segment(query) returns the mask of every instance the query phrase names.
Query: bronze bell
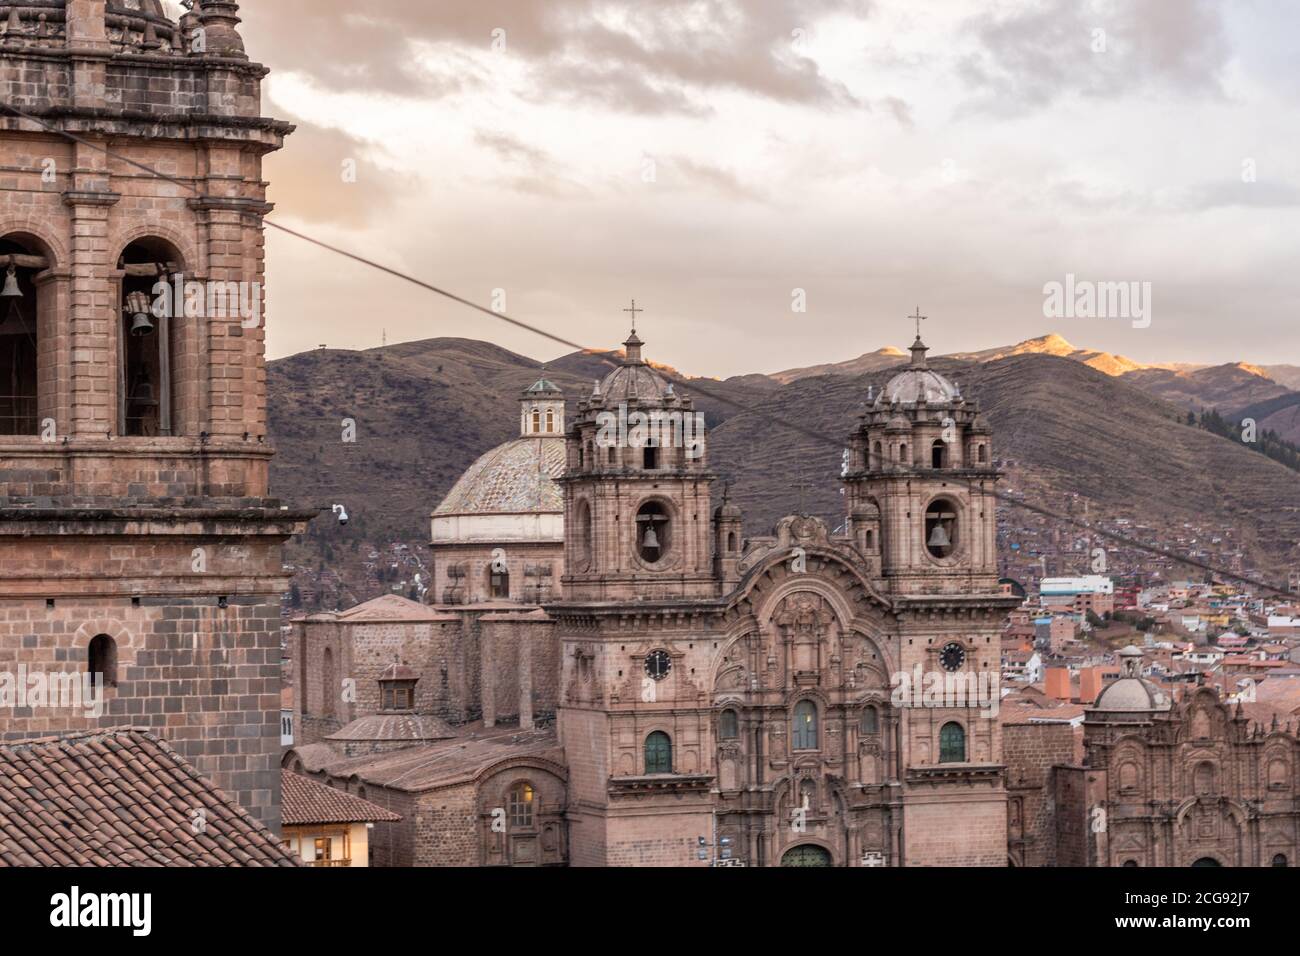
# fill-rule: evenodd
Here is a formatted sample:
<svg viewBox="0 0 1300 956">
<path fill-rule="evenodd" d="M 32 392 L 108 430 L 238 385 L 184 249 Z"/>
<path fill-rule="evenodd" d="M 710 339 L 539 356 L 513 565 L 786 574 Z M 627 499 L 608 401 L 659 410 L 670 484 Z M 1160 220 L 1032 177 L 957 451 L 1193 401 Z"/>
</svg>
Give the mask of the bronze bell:
<svg viewBox="0 0 1300 956">
<path fill-rule="evenodd" d="M 22 298 L 23 294 L 18 285 L 17 276 L 15 266 L 11 263 L 8 268 L 6 275 L 3 289 L 0 293 L 0 298 Z"/>
<path fill-rule="evenodd" d="M 148 296 L 141 292 L 133 292 L 127 296 L 127 302 L 125 310 L 132 315 L 131 335 L 139 337 L 152 333 L 155 328 L 149 313 L 150 305 Z"/>
<path fill-rule="evenodd" d="M 942 523 L 936 523 L 931 533 L 928 543 L 928 547 L 937 549 L 950 547 L 951 541 Z"/>
<path fill-rule="evenodd" d="M 647 548 L 659 549 L 660 545 L 656 533 L 652 524 L 647 529 L 643 541 L 643 546 Z"/>
</svg>

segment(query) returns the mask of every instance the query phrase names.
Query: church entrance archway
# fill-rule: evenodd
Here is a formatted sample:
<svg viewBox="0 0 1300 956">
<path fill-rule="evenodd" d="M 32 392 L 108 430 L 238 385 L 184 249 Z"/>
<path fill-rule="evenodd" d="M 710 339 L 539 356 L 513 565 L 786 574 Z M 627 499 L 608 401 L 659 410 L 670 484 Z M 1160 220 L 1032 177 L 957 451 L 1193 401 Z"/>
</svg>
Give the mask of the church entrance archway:
<svg viewBox="0 0 1300 956">
<path fill-rule="evenodd" d="M 822 847 L 810 844 L 806 844 L 793 847 L 784 854 L 781 861 L 781 867 L 832 867 L 832 860 L 829 852 Z"/>
<path fill-rule="evenodd" d="M 1192 867 L 1220 867 L 1221 863 L 1216 859 L 1209 857 L 1203 857 L 1198 859 L 1191 864 Z"/>
</svg>

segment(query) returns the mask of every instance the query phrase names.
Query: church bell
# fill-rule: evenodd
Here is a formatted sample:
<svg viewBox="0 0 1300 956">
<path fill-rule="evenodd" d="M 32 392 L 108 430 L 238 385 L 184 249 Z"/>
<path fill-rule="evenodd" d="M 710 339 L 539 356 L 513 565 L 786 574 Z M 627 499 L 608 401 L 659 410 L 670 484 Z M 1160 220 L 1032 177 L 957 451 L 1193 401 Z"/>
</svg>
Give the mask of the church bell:
<svg viewBox="0 0 1300 956">
<path fill-rule="evenodd" d="M 7 271 L 3 289 L 0 293 L 0 298 L 10 299 L 13 298 L 22 298 L 23 295 L 18 285 L 16 270 L 14 265 L 10 264 Z"/>
<path fill-rule="evenodd" d="M 127 303 L 125 311 L 132 314 L 132 323 L 130 333 L 134 336 L 144 336 L 154 331 L 154 325 L 149 314 L 150 309 L 148 296 L 141 292 L 133 292 L 127 296 Z"/>
<path fill-rule="evenodd" d="M 652 548 L 657 549 L 660 547 L 658 539 L 652 524 L 647 529 L 643 541 L 643 546 L 647 548 Z"/>
<path fill-rule="evenodd" d="M 936 523 L 932 531 L 928 541 L 928 547 L 933 548 L 946 548 L 951 545 L 951 541 L 942 523 Z"/>
</svg>

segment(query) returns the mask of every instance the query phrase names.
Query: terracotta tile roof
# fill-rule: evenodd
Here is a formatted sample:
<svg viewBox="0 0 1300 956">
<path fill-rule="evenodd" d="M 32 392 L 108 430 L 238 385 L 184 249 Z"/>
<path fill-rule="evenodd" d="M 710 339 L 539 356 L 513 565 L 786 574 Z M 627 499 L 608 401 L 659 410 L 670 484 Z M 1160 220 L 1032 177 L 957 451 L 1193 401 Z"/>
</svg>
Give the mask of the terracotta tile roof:
<svg viewBox="0 0 1300 956">
<path fill-rule="evenodd" d="M 402 820 L 399 815 L 359 797 L 288 771 L 282 771 L 282 821 L 285 826 L 316 824 L 377 822 L 396 822 Z"/>
<path fill-rule="evenodd" d="M 447 620 L 449 615 L 396 594 L 385 594 L 336 614 L 337 620 L 353 622 L 374 621 L 414 621 Z"/>
<path fill-rule="evenodd" d="M 279 845 L 274 835 L 147 729 L 126 727 L 0 745 L 0 866 L 297 866 L 302 864 Z"/>
<path fill-rule="evenodd" d="M 521 731 L 516 727 L 498 725 L 490 730 L 476 723 L 462 728 L 459 736 L 454 739 L 350 758 L 335 754 L 332 759 L 318 749 L 304 755 L 308 747 L 289 752 L 301 758 L 305 769 L 312 773 L 321 772 L 336 778 L 350 778 L 354 776 L 368 784 L 409 792 L 422 792 L 472 781 L 485 770 L 504 760 L 525 757 L 563 766 L 563 751 L 559 748 L 554 730 Z"/>
</svg>

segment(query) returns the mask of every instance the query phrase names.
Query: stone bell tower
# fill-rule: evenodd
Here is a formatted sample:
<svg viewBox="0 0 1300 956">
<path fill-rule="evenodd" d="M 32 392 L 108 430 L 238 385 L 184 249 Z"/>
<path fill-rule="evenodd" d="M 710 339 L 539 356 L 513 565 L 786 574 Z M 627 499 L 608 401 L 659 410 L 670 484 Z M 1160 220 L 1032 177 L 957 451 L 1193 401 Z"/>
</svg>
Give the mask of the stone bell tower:
<svg viewBox="0 0 1300 956">
<path fill-rule="evenodd" d="M 918 329 L 909 364 L 875 394 L 852 437 L 844 477 L 850 538 L 877 577 L 882 594 L 891 599 L 898 622 L 891 655 L 899 668 L 890 681 L 901 729 L 900 763 L 904 820 L 902 858 L 907 865 L 1003 865 L 1006 860 L 1007 805 L 997 710 L 1000 697 L 1000 633 L 1004 616 L 1019 600 L 1000 596 L 997 574 L 995 488 L 999 475 L 992 463 L 991 431 L 974 402 L 963 397 L 957 384 L 930 367 Z"/>
<path fill-rule="evenodd" d="M 723 584 L 712 554 L 714 533 L 705 429 L 690 400 L 644 361 L 635 329 L 625 342 L 625 359 L 580 403 L 567 437 L 565 566 L 562 600 L 546 606 L 557 627 L 562 660 L 558 731 L 570 760 L 570 859 L 577 865 L 698 865 L 697 842 L 712 831 L 711 768 L 704 746 L 704 720 L 698 712 L 706 649 L 704 608 L 716 605 Z"/>
<path fill-rule="evenodd" d="M 260 84 L 268 70 L 247 58 L 238 31 L 238 3 L 206 0 L 173 23 L 157 0 L 0 1 L 0 100 L 31 118 L 0 110 L 0 151 L 8 180 L 0 204 L 0 441 L 0 672 L 70 677 L 91 674 L 103 683 L 103 710 L 61 697 L 30 699 L 0 714 L 0 731 L 6 741 L 123 724 L 148 726 L 269 826 L 278 827 L 280 595 L 287 587 L 280 545 L 315 513 L 289 509 L 269 496 L 262 281 L 265 196 L 261 157 L 281 147 L 292 126 L 261 115 Z M 148 174 L 127 160 L 159 170 L 178 182 Z"/>
<path fill-rule="evenodd" d="M 706 436 L 702 414 L 641 357 L 642 344 L 634 329 L 624 343 L 625 359 L 578 406 L 577 414 L 567 436 L 566 505 L 566 599 L 693 598 L 715 597 L 719 590 L 713 567 L 710 486 L 716 476 L 708 470 Z"/>
</svg>

